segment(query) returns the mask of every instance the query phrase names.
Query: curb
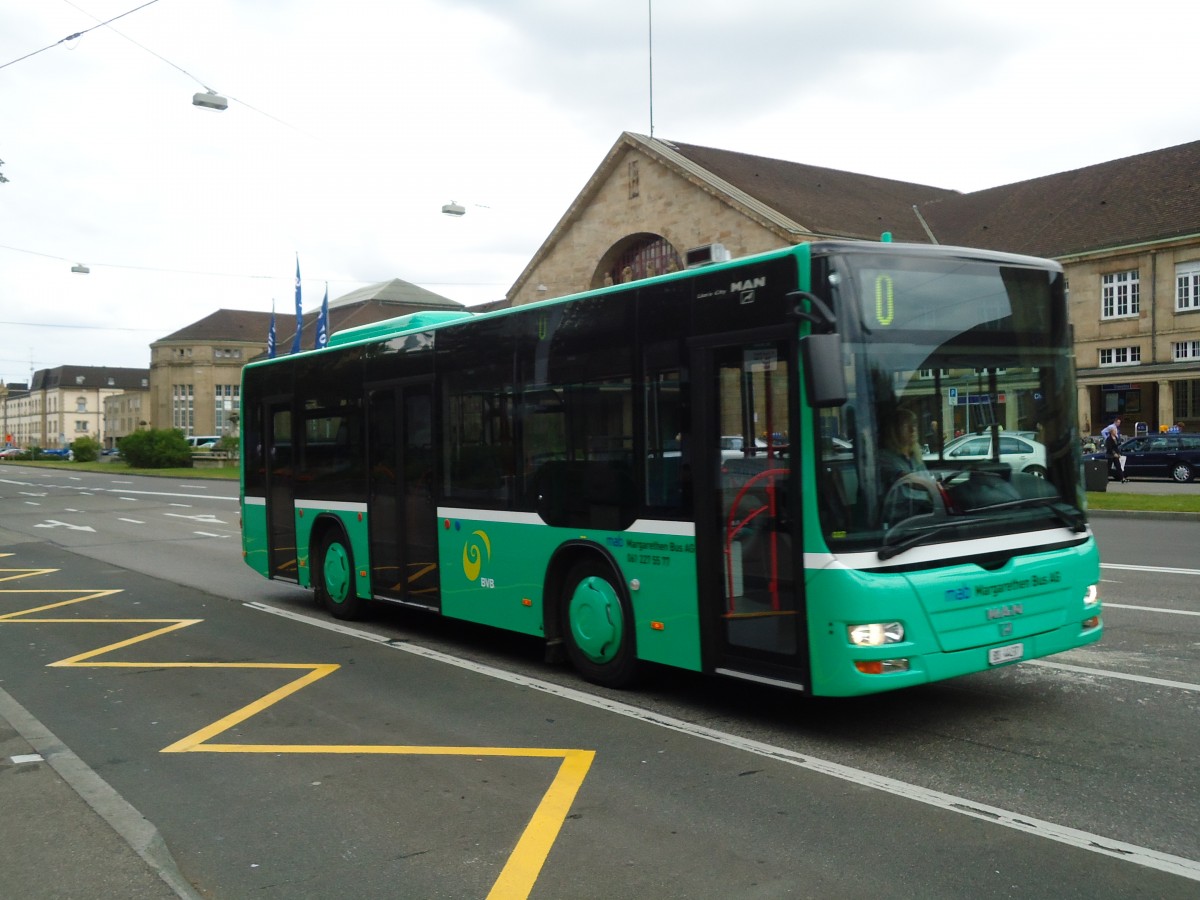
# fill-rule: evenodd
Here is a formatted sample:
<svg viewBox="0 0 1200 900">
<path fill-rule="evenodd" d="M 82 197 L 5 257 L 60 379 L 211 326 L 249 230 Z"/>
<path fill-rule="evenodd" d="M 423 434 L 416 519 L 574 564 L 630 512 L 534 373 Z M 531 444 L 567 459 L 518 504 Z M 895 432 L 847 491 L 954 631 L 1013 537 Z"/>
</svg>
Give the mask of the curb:
<svg viewBox="0 0 1200 900">
<path fill-rule="evenodd" d="M 0 687 L 0 715 L 111 828 L 115 831 L 181 900 L 204 900 L 182 874 L 156 827 L 139 812 L 8 693 Z"/>
</svg>

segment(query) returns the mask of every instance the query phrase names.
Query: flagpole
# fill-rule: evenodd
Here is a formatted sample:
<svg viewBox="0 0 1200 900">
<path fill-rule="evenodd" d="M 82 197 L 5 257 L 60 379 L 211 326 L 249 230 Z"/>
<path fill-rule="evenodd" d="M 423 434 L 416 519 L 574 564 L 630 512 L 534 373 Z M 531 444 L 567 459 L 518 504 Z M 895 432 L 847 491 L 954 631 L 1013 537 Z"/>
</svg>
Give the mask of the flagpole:
<svg viewBox="0 0 1200 900">
<path fill-rule="evenodd" d="M 301 282 L 300 269 L 297 251 L 296 257 L 295 300 L 296 329 L 291 348 L 291 353 L 294 354 L 301 351 L 301 338 L 303 323 L 303 318 L 301 294 Z"/>
</svg>

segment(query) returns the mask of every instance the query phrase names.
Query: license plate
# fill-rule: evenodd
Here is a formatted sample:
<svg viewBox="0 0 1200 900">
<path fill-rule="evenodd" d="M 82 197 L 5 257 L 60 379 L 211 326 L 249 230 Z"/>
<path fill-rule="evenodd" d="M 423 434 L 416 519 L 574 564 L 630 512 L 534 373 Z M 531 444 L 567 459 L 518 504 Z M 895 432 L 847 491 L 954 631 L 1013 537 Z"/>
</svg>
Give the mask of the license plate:
<svg viewBox="0 0 1200 900">
<path fill-rule="evenodd" d="M 996 665 L 1021 659 L 1024 654 L 1024 646 L 1022 642 L 1001 647 L 990 649 L 988 652 L 988 660 L 990 665 Z"/>
</svg>

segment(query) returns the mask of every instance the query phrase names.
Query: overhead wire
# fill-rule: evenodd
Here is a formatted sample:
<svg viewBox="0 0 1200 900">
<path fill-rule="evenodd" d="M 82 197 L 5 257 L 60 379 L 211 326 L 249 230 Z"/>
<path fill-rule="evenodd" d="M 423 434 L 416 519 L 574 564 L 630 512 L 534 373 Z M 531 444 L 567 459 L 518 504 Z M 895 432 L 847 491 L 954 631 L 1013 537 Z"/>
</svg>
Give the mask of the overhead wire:
<svg viewBox="0 0 1200 900">
<path fill-rule="evenodd" d="M 74 40 L 92 31 L 132 14 L 160 1 L 158 0 L 147 0 L 147 2 L 107 20 L 99 22 L 94 26 L 67 36 L 52 44 L 0 65 L 0 70 L 16 63 L 30 58 L 69 41 Z"/>
</svg>

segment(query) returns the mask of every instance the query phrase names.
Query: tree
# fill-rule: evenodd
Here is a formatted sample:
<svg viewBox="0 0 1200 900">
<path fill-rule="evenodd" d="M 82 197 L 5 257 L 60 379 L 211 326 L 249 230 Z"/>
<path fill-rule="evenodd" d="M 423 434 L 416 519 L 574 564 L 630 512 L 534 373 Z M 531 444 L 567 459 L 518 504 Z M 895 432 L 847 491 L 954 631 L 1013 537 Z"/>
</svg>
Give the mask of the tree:
<svg viewBox="0 0 1200 900">
<path fill-rule="evenodd" d="M 5 183 L 9 181 L 1 172 L 0 175 L 0 183 Z M 4 166 L 4 161 L 0 159 L 0 167 Z"/>
</svg>

